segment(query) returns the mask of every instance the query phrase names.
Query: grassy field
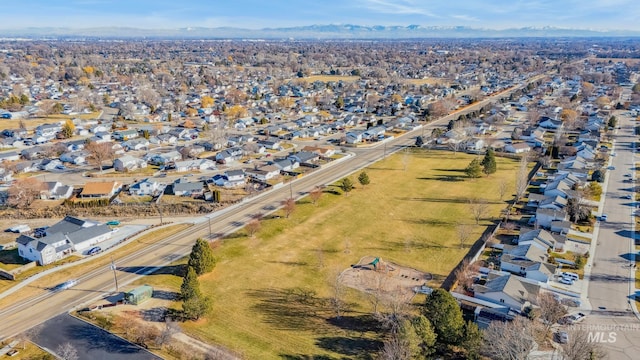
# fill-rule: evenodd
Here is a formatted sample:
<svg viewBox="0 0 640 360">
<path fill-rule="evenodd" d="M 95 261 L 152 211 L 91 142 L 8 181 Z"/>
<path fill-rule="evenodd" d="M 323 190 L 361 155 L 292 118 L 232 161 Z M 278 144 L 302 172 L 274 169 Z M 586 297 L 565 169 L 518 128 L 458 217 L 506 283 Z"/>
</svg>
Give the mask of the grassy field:
<svg viewBox="0 0 640 360">
<path fill-rule="evenodd" d="M 27 130 L 32 130 L 41 124 L 54 123 L 68 120 L 69 119 L 79 118 L 85 120 L 90 119 L 94 119 L 98 117 L 100 113 L 95 111 L 94 113 L 84 114 L 71 115 L 67 115 L 61 114 L 51 115 L 47 117 L 38 117 L 34 118 L 22 119 L 25 125 Z M 0 121 L 0 131 L 7 129 L 15 129 L 19 128 L 20 119 L 9 119 Z"/>
<path fill-rule="evenodd" d="M 222 241 L 214 251 L 219 260 L 216 270 L 200 278 L 202 291 L 213 299 L 214 309 L 206 319 L 182 324 L 186 332 L 205 341 L 222 345 L 252 359 L 370 358 L 382 342 L 368 315 L 372 309 L 366 296 L 354 290 L 347 290 L 346 297 L 350 309 L 341 320 L 336 320 L 328 303 L 337 274 L 364 256 L 379 256 L 385 260 L 434 274 L 434 285 L 438 285 L 464 255 L 471 244 L 505 205 L 499 200 L 498 189 L 501 180 L 508 182 L 512 191 L 517 161 L 498 158 L 498 172 L 489 177 L 474 180 L 466 179 L 463 170 L 474 156 L 431 151 L 412 154 L 404 171 L 404 155 L 391 156 L 367 169 L 372 183 L 363 188 L 359 185 L 345 197 L 336 186 L 329 186 L 318 203 L 314 205 L 306 198 L 299 201 L 295 211 L 288 219 L 282 214 L 262 220 L 262 229 L 251 239 L 243 232 L 237 233 Z M 468 198 L 482 197 L 489 202 L 487 214 L 477 226 L 469 210 Z M 181 279 L 170 275 L 158 275 L 143 281 L 178 290 Z M 462 249 L 455 229 L 458 223 L 468 224 L 473 232 Z M 357 184 L 356 173 L 351 178 Z"/>
</svg>

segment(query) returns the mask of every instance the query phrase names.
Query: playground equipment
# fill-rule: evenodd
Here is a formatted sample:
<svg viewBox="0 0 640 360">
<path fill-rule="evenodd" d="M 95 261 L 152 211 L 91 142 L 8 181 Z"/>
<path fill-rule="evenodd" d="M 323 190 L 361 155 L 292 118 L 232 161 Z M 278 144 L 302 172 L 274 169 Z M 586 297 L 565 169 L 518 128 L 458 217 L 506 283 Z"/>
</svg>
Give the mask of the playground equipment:
<svg viewBox="0 0 640 360">
<path fill-rule="evenodd" d="M 364 268 L 370 266 L 372 267 L 374 271 L 392 271 L 396 269 L 390 265 L 386 263 L 380 258 L 375 256 L 374 260 L 366 264 L 358 265 L 360 264 L 352 265 L 351 264 L 352 268 Z"/>
</svg>

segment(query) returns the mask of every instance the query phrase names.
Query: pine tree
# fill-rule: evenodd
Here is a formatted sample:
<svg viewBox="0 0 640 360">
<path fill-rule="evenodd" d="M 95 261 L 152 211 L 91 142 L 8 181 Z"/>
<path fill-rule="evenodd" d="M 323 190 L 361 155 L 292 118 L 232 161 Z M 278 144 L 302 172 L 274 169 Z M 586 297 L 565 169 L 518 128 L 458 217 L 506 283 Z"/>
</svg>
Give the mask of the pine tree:
<svg viewBox="0 0 640 360">
<path fill-rule="evenodd" d="M 482 173 L 482 167 L 480 161 L 476 158 L 470 162 L 470 163 L 465 170 L 466 175 L 471 178 L 477 178 L 481 177 Z"/>
<path fill-rule="evenodd" d="M 193 268 L 197 275 L 201 275 L 208 272 L 212 271 L 215 266 L 215 260 L 213 252 L 207 241 L 203 239 L 198 239 L 194 245 L 192 249 L 188 263 L 188 266 Z"/>
<path fill-rule="evenodd" d="M 199 281 L 196 273 L 193 267 L 189 266 L 183 280 L 180 291 L 181 299 L 186 302 L 187 301 L 194 298 L 201 297 L 199 286 Z"/>
<path fill-rule="evenodd" d="M 462 315 L 462 312 L 455 298 L 447 291 L 443 289 L 435 289 L 428 297 L 423 308 L 423 315 L 430 321 L 437 336 L 438 341 L 446 344 L 457 345 L 461 343 L 465 337 L 465 322 Z"/>
<path fill-rule="evenodd" d="M 353 182 L 348 178 L 344 178 L 340 183 L 339 188 L 348 196 L 349 191 L 353 190 Z"/>
<path fill-rule="evenodd" d="M 206 297 L 200 295 L 184 301 L 183 304 L 183 314 L 185 318 L 192 320 L 197 320 L 201 317 L 205 315 L 211 308 L 211 302 L 210 298 Z"/>
<path fill-rule="evenodd" d="M 422 136 L 418 136 L 417 138 L 416 136 L 415 146 L 420 148 L 424 145 L 424 141 Z"/>
<path fill-rule="evenodd" d="M 491 148 L 489 148 L 486 153 L 485 156 L 482 161 L 481 164 L 483 168 L 483 173 L 487 174 L 488 175 L 495 173 L 497 171 L 497 167 L 496 162 L 494 150 Z"/>
<path fill-rule="evenodd" d="M 366 171 L 363 171 L 359 174 L 358 179 L 359 183 L 364 187 L 370 183 L 370 179 Z"/>
</svg>

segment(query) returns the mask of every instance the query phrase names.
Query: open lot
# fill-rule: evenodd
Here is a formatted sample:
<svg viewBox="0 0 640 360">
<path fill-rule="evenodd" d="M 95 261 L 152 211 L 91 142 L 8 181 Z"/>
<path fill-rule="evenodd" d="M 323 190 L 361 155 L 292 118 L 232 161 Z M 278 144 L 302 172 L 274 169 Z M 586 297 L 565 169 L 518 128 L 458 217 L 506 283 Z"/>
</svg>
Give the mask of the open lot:
<svg viewBox="0 0 640 360">
<path fill-rule="evenodd" d="M 390 263 L 428 273 L 430 277 L 421 281 L 437 286 L 466 253 L 471 244 L 505 205 L 499 200 L 498 189 L 501 180 L 508 181 L 512 192 L 517 160 L 498 159 L 498 173 L 476 180 L 467 179 L 462 171 L 472 159 L 471 155 L 431 151 L 409 155 L 397 154 L 367 168 L 372 183 L 363 188 L 359 185 L 345 197 L 336 186 L 328 186 L 316 206 L 307 198 L 300 200 L 293 214 L 288 219 L 282 213 L 263 219 L 261 230 L 252 238 L 243 232 L 232 234 L 214 249 L 219 260 L 215 271 L 200 278 L 202 292 L 212 297 L 214 306 L 210 316 L 197 322 L 189 322 L 182 325 L 186 332 L 209 343 L 220 344 L 249 358 L 272 359 L 290 358 L 294 359 L 318 356 L 359 358 L 378 350 L 381 343 L 377 326 L 369 316 L 372 308 L 369 296 L 354 289 L 345 290 L 349 311 L 338 321 L 329 303 L 337 275 L 365 256 L 381 257 Z M 468 199 L 481 196 L 488 201 L 488 211 L 477 226 L 469 210 Z M 170 280 L 167 275 L 146 277 L 145 283 L 166 287 L 172 283 L 178 291 L 179 279 Z M 469 224 L 472 233 L 462 249 L 456 232 L 457 223 Z M 356 173 L 351 178 L 357 184 Z"/>
</svg>

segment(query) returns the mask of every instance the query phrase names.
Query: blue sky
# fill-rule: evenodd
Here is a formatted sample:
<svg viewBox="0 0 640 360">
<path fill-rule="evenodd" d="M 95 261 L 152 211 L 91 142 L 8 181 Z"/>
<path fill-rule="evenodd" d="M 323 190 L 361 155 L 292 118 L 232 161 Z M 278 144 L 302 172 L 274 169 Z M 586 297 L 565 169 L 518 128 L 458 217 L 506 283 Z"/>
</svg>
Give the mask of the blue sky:
<svg viewBox="0 0 640 360">
<path fill-rule="evenodd" d="M 0 12 L 4 17 L 0 29 L 49 26 L 79 28 L 110 26 L 148 28 L 209 27 L 231 26 L 256 29 L 267 27 L 286 27 L 317 24 L 401 25 L 417 24 L 427 26 L 464 26 L 500 29 L 515 27 L 540 26 L 605 30 L 640 30 L 640 0 L 400 0 L 126 0 L 22 0 L 0 2 Z"/>
</svg>

